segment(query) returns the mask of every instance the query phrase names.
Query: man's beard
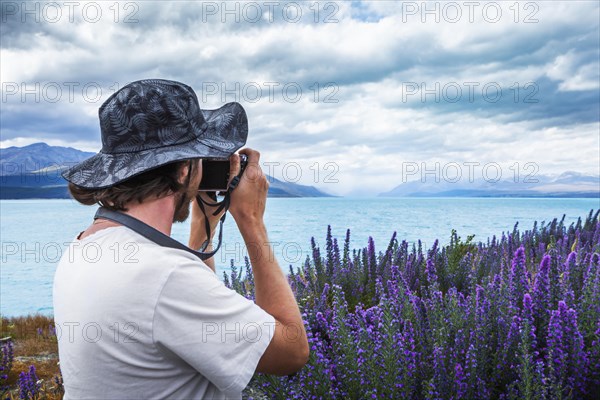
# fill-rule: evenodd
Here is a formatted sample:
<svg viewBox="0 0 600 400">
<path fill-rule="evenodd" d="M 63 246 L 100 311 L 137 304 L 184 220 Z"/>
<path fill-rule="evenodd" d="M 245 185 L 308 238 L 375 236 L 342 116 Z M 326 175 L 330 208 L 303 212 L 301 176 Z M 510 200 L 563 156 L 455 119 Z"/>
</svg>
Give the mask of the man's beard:
<svg viewBox="0 0 600 400">
<path fill-rule="evenodd" d="M 177 193 L 175 196 L 175 208 L 173 218 L 173 223 L 178 222 L 182 222 L 186 221 L 189 216 L 190 212 L 190 201 L 194 199 L 197 194 L 197 186 L 200 182 L 191 178 L 192 176 L 196 179 L 198 179 L 198 174 L 197 167 L 190 167 L 188 170 L 188 176 L 186 180 L 187 186 L 185 191 Z M 189 182 L 196 182 L 194 187 L 194 183 Z"/>
<path fill-rule="evenodd" d="M 176 208 L 174 211 L 173 222 L 182 222 L 186 221 L 189 216 L 190 212 L 190 201 L 194 198 L 195 194 L 190 191 L 185 191 L 187 192 L 176 194 L 175 199 Z M 185 199 L 182 203 L 182 197 L 185 196 Z"/>
</svg>

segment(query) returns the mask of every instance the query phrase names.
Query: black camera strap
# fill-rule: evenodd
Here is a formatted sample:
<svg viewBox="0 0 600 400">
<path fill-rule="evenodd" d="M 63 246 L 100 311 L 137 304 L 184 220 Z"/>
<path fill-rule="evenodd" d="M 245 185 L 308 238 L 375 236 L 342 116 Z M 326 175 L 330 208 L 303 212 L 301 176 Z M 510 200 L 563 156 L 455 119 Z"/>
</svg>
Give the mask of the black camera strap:
<svg viewBox="0 0 600 400">
<path fill-rule="evenodd" d="M 225 193 L 223 200 L 219 202 L 217 200 L 216 192 L 207 192 L 214 202 L 215 203 L 209 203 L 202 198 L 200 194 L 197 194 L 196 201 L 205 218 L 205 230 L 207 234 L 207 239 L 199 250 L 204 252 L 210 243 L 211 233 L 211 229 L 206 208 L 204 206 L 217 207 L 217 208 L 212 215 L 216 216 L 224 210 L 223 216 L 220 218 L 219 225 L 219 241 L 217 247 L 209 253 L 203 253 L 206 254 L 214 255 L 220 247 L 222 243 L 222 234 L 223 226 L 230 204 L 230 196 L 232 191 L 236 188 L 240 181 L 241 173 L 239 175 L 234 177 L 229 184 L 228 189 Z"/>
<path fill-rule="evenodd" d="M 192 253 L 203 261 L 211 257 L 214 254 L 206 253 L 201 253 L 193 250 L 181 243 L 140 220 L 124 213 L 117 211 L 111 210 L 105 207 L 100 207 L 95 214 L 94 219 L 102 218 L 114 221 L 129 228 L 161 246 L 183 250 Z"/>
<path fill-rule="evenodd" d="M 168 247 L 186 251 L 194 255 L 204 261 L 214 256 L 221 246 L 222 240 L 223 222 L 225 221 L 226 213 L 229 207 L 231 191 L 236 187 L 239 182 L 240 177 L 236 176 L 232 180 L 222 202 L 208 203 L 206 202 L 197 194 L 196 199 L 205 216 L 205 226 L 207 234 L 207 240 L 199 251 L 194 250 L 138 219 L 122 212 L 111 210 L 105 207 L 100 207 L 95 214 L 94 219 L 102 218 L 116 222 L 129 228 L 141 235 L 163 247 Z M 217 210 L 212 215 L 217 215 L 224 210 L 226 211 L 220 219 L 219 236 L 219 241 L 217 247 L 210 252 L 204 252 L 210 241 L 211 231 L 206 211 L 204 205 L 214 206 L 218 206 Z"/>
</svg>

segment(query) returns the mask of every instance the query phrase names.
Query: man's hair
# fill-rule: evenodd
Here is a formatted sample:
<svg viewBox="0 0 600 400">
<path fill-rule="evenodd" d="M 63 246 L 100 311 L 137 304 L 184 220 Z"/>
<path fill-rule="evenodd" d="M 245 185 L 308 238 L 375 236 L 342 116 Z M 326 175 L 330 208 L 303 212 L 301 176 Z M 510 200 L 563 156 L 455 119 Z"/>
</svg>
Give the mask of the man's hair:
<svg viewBox="0 0 600 400">
<path fill-rule="evenodd" d="M 68 189 L 72 197 L 81 204 L 88 205 L 100 204 L 100 205 L 116 211 L 127 211 L 126 204 L 135 201 L 141 204 L 144 200 L 159 198 L 174 193 L 184 192 L 190 180 L 190 177 L 198 173 L 198 160 L 193 160 L 191 169 L 188 170 L 190 174 L 183 185 L 178 179 L 180 168 L 186 165 L 188 161 L 182 161 L 170 163 L 150 170 L 130 178 L 110 187 L 99 189 L 91 189 L 82 187 L 72 183 L 68 183 Z"/>
</svg>

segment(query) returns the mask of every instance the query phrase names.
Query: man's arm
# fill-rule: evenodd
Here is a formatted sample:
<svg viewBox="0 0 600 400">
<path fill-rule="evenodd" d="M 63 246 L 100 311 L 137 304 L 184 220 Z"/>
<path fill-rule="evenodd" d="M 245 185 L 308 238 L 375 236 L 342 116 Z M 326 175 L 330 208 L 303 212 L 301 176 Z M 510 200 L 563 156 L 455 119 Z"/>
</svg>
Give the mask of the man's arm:
<svg viewBox="0 0 600 400">
<path fill-rule="evenodd" d="M 286 278 L 279 266 L 269 242 L 263 218 L 269 184 L 258 163 L 260 155 L 257 151 L 246 149 L 240 152 L 248 156 L 248 165 L 239 185 L 232 193 L 230 212 L 234 218 L 245 242 L 253 269 L 256 303 L 275 318 L 276 322 L 274 336 L 259 362 L 256 371 L 278 375 L 288 375 L 297 371 L 305 365 L 309 356 L 309 345 L 297 302 Z M 239 167 L 239 158 L 233 161 Z"/>
</svg>

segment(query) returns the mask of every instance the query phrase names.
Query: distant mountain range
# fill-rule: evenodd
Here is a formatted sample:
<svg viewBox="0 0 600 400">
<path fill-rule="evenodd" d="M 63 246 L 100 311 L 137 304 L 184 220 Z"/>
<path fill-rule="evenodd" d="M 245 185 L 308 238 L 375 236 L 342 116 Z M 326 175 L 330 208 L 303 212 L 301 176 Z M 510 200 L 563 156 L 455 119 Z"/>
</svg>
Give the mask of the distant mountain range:
<svg viewBox="0 0 600 400">
<path fill-rule="evenodd" d="M 69 198 L 66 180 L 59 174 L 67 168 L 94 155 L 95 153 L 81 151 L 70 147 L 52 146 L 45 143 L 36 143 L 22 147 L 10 147 L 0 150 L 0 199 L 51 198 Z M 307 186 L 281 181 L 267 175 L 270 184 L 268 197 L 331 197 L 331 195 L 323 192 L 312 186 Z"/>
<path fill-rule="evenodd" d="M 556 176 L 536 175 L 528 177 L 519 177 L 519 179 L 506 179 L 495 182 L 480 178 L 470 182 L 465 180 L 456 182 L 441 179 L 437 183 L 432 175 L 423 181 L 419 180 L 402 183 L 389 192 L 381 193 L 379 197 L 572 197 L 600 198 L 600 177 L 569 171 Z"/>
<path fill-rule="evenodd" d="M 517 179 L 504 179 L 497 182 L 480 178 L 470 182 L 466 179 L 456 182 L 440 179 L 437 183 L 432 175 L 422 181 L 418 180 L 402 183 L 390 191 L 378 195 L 382 197 L 575 197 L 600 198 L 600 177 L 569 171 L 556 176 L 542 175 L 522 176 Z M 47 198 L 69 198 L 66 181 L 59 175 L 63 170 L 95 154 L 68 147 L 52 146 L 45 143 L 36 143 L 22 147 L 10 147 L 0 150 L 0 199 Z M 312 186 L 306 186 L 283 181 L 267 176 L 270 184 L 268 196 L 273 197 L 332 197 Z"/>
<path fill-rule="evenodd" d="M 0 161 L 2 164 L 0 171 L 0 176 L 8 175 L 12 175 L 16 173 L 27 172 L 31 173 L 53 165 L 69 165 L 77 163 L 94 155 L 95 153 L 81 151 L 70 147 L 51 146 L 41 142 L 22 147 L 13 146 L 8 148 L 0 149 Z M 13 171 L 16 166 L 20 167 L 21 171 Z"/>
</svg>

